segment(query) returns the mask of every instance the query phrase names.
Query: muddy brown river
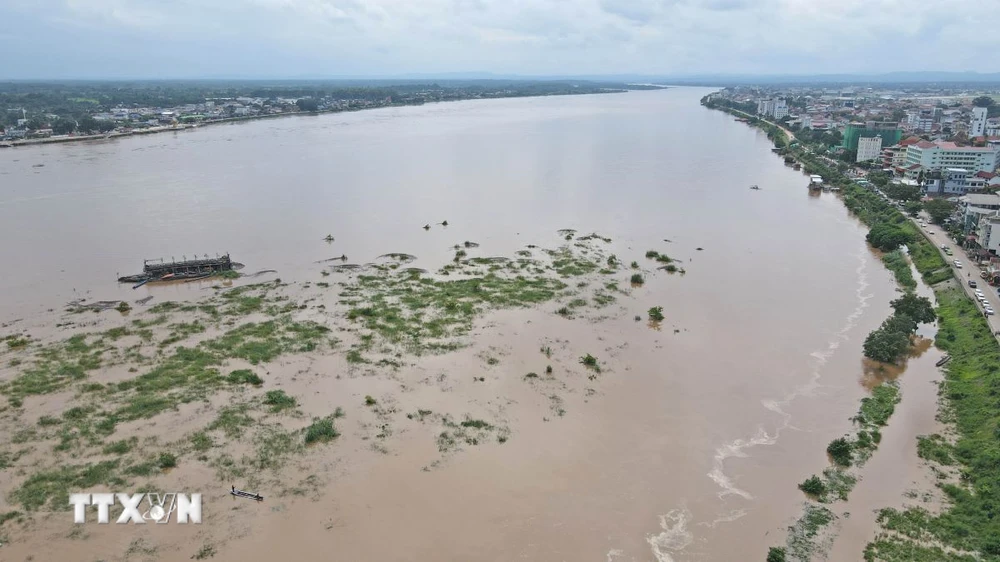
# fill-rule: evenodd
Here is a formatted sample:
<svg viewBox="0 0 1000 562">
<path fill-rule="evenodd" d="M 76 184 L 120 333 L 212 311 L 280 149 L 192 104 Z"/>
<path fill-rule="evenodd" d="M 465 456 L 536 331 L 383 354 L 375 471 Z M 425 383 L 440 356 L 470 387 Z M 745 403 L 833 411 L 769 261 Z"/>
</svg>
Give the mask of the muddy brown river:
<svg viewBox="0 0 1000 562">
<path fill-rule="evenodd" d="M 864 241 L 866 230 L 831 193 L 809 194 L 806 177 L 782 164 L 765 135 L 697 103 L 710 89 L 678 88 L 622 94 L 472 101 L 252 122 L 99 142 L 0 150 L 0 322 L 31 323 L 75 299 L 195 299 L 209 289 L 196 283 L 135 289 L 115 282 L 116 276 L 141 271 L 142 260 L 228 252 L 250 272 L 274 268 L 284 281 L 318 280 L 319 261 L 343 254 L 360 263 L 392 251 L 416 255 L 415 266 L 434 269 L 450 260 L 455 242 L 476 241 L 483 256 L 509 255 L 528 244 L 557 244 L 563 227 L 609 236 L 609 249 L 627 263 L 654 248 L 680 260 L 687 274 L 656 277 L 602 316 L 568 322 L 545 307 L 492 313 L 474 328 L 474 348 L 422 359 L 401 378 L 410 381 L 483 369 L 477 352 L 490 348 L 501 357 L 494 386 L 465 384 L 422 395 L 423 405 L 477 404 L 508 421 L 512 438 L 502 446 L 473 447 L 426 471 L 436 454 L 433 440 L 417 430 L 399 432 L 377 453 L 351 429 L 322 465 L 302 469 L 331 475 L 319 497 L 252 506 L 208 501 L 200 530 L 140 530 L 165 545 L 208 535 L 222 545 L 214 560 L 739 561 L 764 559 L 768 546 L 780 545 L 806 499 L 795 485 L 828 465 L 825 446 L 849 431 L 867 382 L 860 349 L 865 336 L 888 316 L 896 285 Z M 899 375 L 903 399 L 848 506 L 830 560 L 860 560 L 864 544 L 874 536 L 872 509 L 901 503 L 921 476 L 914 435 L 933 432 L 937 350 L 929 349 Z M 591 350 L 608 364 L 598 392 L 565 391 L 565 415 L 553 415 L 544 397 L 526 391 L 519 375 L 538 368 L 539 342 L 549 342 L 567 365 Z M 123 552 L 136 532 L 132 527 L 95 528 L 87 542 L 65 538 L 69 525 L 53 523 L 32 540 L 12 545 L 17 560 L 88 560 Z M 347 389 L 320 381 L 307 388 L 319 400 L 336 393 L 373 394 L 359 378 Z M 178 485 L 214 485 L 209 469 L 186 473 L 183 465 L 169 476 Z M 658 331 L 632 317 L 660 305 L 667 319 Z M 345 367 L 340 359 L 316 357 L 309 368 L 332 373 Z M 191 550 L 162 547 L 158 560 L 190 560 Z M 271 373 L 296 373 L 293 362 L 273 367 Z"/>
</svg>

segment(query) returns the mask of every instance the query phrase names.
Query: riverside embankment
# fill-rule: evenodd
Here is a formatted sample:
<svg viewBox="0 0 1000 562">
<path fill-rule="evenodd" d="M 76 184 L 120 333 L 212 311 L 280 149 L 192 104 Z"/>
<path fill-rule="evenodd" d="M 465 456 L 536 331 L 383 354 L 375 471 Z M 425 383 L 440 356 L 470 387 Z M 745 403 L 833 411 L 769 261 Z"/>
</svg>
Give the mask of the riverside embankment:
<svg viewBox="0 0 1000 562">
<path fill-rule="evenodd" d="M 903 456 L 910 460 L 905 479 L 913 483 L 934 482 L 937 489 L 931 494 L 908 488 L 905 501 L 886 496 L 884 486 L 876 489 L 886 500 L 869 535 L 874 535 L 864 550 L 864 559 L 884 561 L 997 560 L 1000 555 L 1000 532 L 992 507 L 1000 498 L 1000 466 L 995 460 L 1000 452 L 1000 425 L 995 415 L 999 404 L 995 390 L 1000 384 L 1000 348 L 987 322 L 937 248 L 939 242 L 882 198 L 856 185 L 843 175 L 820 162 L 802 146 L 787 149 L 808 173 L 819 173 L 842 189 L 844 204 L 871 228 L 890 225 L 906 233 L 909 255 L 924 284 L 932 288 L 937 307 L 937 329 L 933 339 L 937 347 L 952 357 L 941 369 L 945 379 L 940 383 L 937 419 L 945 425 L 936 430 L 926 415 L 927 396 L 921 392 L 917 400 L 922 408 L 908 408 L 905 390 L 901 410 L 917 411 L 915 416 L 890 422 L 890 428 L 902 423 L 931 434 L 918 436 L 915 443 L 907 444 Z M 832 552 L 846 560 L 854 554 L 839 543 Z M 921 460 L 920 471 L 913 466 L 913 452 Z M 852 524 L 856 536 L 864 533 Z M 880 468 L 880 473 L 900 473 Z M 870 466 L 879 462 L 879 451 Z M 775 144 L 786 146 L 783 138 Z"/>
</svg>

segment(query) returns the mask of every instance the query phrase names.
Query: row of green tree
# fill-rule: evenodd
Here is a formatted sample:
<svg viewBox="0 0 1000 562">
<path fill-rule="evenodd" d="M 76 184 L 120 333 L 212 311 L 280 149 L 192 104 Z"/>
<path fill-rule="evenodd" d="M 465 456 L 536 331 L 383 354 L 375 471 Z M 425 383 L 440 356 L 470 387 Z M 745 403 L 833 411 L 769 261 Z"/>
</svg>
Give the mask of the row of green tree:
<svg viewBox="0 0 1000 562">
<path fill-rule="evenodd" d="M 936 318 L 933 307 L 929 299 L 908 292 L 902 297 L 891 302 L 894 312 L 880 327 L 869 334 L 864 341 L 863 349 L 866 357 L 886 363 L 896 363 L 908 354 L 911 344 L 911 338 L 915 333 L 919 324 L 934 322 Z"/>
</svg>

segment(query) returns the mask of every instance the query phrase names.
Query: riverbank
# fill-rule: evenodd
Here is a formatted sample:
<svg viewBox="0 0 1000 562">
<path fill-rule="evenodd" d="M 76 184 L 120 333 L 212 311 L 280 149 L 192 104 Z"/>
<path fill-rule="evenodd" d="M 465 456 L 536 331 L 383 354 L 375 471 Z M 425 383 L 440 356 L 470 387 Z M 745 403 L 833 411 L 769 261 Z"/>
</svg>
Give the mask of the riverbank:
<svg viewBox="0 0 1000 562">
<path fill-rule="evenodd" d="M 401 107 L 478 99 L 493 99 L 582 95 L 595 95 L 628 92 L 629 88 L 617 90 L 609 89 L 579 93 L 543 93 L 527 95 L 515 93 L 487 98 L 464 97 L 421 103 L 396 103 L 375 105 L 370 107 L 340 108 L 312 111 L 302 111 L 240 117 L 232 117 L 202 121 L 195 123 L 178 123 L 133 130 L 86 135 L 63 135 L 43 138 L 8 141 L 0 141 L 0 148 L 14 148 L 27 146 L 114 139 L 131 136 L 184 131 L 214 125 L 256 121 L 296 116 L 317 116 L 331 114 L 347 113 L 392 107 Z M 646 90 L 650 87 L 645 85 L 637 85 Z M 659 89 L 666 89 L 666 86 L 655 86 Z"/>
<path fill-rule="evenodd" d="M 789 152 L 810 173 L 819 173 L 842 189 L 844 204 L 871 228 L 890 224 L 905 233 L 912 262 L 926 284 L 932 288 L 937 304 L 938 329 L 934 343 L 952 358 L 943 368 L 946 380 L 941 384 L 938 417 L 949 424 L 947 434 L 918 438 L 917 454 L 926 462 L 946 500 L 939 510 L 919 506 L 883 509 L 879 514 L 876 538 L 864 548 L 865 561 L 906 562 L 1000 560 L 1000 524 L 994 516 L 992 507 L 1000 498 L 1000 424 L 995 412 L 1000 405 L 995 390 L 1000 384 L 1000 348 L 986 320 L 965 292 L 929 236 L 886 201 L 818 162 L 800 149 Z M 890 268 L 899 275 L 900 265 L 889 263 Z"/>
</svg>

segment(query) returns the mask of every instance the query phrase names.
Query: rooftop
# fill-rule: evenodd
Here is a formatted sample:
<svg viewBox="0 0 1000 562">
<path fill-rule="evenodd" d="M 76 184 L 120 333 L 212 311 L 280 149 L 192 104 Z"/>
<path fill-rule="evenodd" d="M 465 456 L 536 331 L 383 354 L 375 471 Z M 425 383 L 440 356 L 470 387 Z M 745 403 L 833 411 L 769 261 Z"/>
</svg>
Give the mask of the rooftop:
<svg viewBox="0 0 1000 562">
<path fill-rule="evenodd" d="M 992 194 L 967 194 L 962 198 L 971 206 L 987 206 L 989 205 L 1000 206 L 1000 195 Z"/>
</svg>

